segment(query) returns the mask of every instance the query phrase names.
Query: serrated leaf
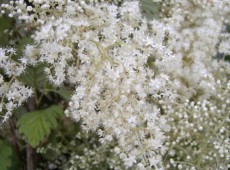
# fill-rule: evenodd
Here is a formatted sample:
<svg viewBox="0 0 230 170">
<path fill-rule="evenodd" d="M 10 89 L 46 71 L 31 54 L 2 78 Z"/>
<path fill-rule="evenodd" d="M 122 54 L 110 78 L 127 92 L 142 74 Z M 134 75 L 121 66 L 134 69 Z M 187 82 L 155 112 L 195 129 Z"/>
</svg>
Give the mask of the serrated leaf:
<svg viewBox="0 0 230 170">
<path fill-rule="evenodd" d="M 10 145 L 9 145 L 2 140 L 0 140 L 0 170 L 7 170 L 12 164 L 12 158 L 11 160 L 13 152 L 13 151 Z"/>
<path fill-rule="evenodd" d="M 25 136 L 31 146 L 36 147 L 44 138 L 50 134 L 51 130 L 51 129 L 55 129 L 57 126 L 57 119 L 61 117 L 63 113 L 62 107 L 55 105 L 45 109 L 27 113 L 22 116 L 19 120 L 17 124 L 19 128 L 19 132 Z"/>
<path fill-rule="evenodd" d="M 35 88 L 36 89 L 43 86 L 46 81 L 47 81 L 47 78 L 45 74 L 44 73 L 45 64 L 40 64 L 38 65 L 34 67 L 35 66 L 30 66 L 25 70 L 24 74 L 21 75 L 18 79 L 24 83 L 24 84 Z"/>
</svg>

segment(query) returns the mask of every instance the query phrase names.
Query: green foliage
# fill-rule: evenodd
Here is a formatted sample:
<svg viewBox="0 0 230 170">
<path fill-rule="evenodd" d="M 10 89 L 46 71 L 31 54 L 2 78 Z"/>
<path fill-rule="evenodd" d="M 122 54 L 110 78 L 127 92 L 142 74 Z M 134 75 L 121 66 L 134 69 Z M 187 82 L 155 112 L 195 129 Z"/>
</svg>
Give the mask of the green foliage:
<svg viewBox="0 0 230 170">
<path fill-rule="evenodd" d="M 8 46 L 9 44 L 10 37 L 9 34 L 4 32 L 5 30 L 9 30 L 8 31 L 12 28 L 13 24 L 13 19 L 10 19 L 6 17 L 2 16 L 1 18 L 0 16 L 0 46 Z"/>
<path fill-rule="evenodd" d="M 226 27 L 227 32 L 230 32 L 230 25 L 229 23 Z"/>
<path fill-rule="evenodd" d="M 51 130 L 51 129 L 55 129 L 57 126 L 57 119 L 61 117 L 63 113 L 63 109 L 60 106 L 54 105 L 46 109 L 27 113 L 22 116 L 19 120 L 17 124 L 19 128 L 19 132 L 24 135 L 30 144 L 34 147 L 38 146 L 38 145 L 44 138 L 50 134 Z"/>
<path fill-rule="evenodd" d="M 8 170 L 8 169 L 12 164 L 12 156 L 13 152 L 11 147 L 7 143 L 2 140 L 0 140 L 0 170 Z"/>
<path fill-rule="evenodd" d="M 230 62 L 230 55 L 228 55 L 224 57 L 224 60 L 228 62 Z M 229 23 L 226 27 L 227 32 L 229 32 L 230 34 L 230 25 Z"/>
<path fill-rule="evenodd" d="M 28 36 L 20 36 L 20 37 L 16 45 L 17 53 L 17 57 L 21 57 L 23 55 L 23 51 L 26 45 L 33 43 L 32 42 L 32 41 L 31 37 L 27 35 Z"/>
<path fill-rule="evenodd" d="M 44 73 L 45 64 L 44 66 L 44 64 L 40 64 L 38 65 L 34 67 L 35 66 L 30 66 L 25 70 L 24 74 L 19 77 L 19 80 L 24 83 L 24 84 L 34 88 L 36 89 L 43 86 L 46 82 L 47 79 Z"/>
<path fill-rule="evenodd" d="M 45 90 L 48 91 L 53 92 L 58 94 L 64 99 L 67 101 L 70 101 L 72 95 L 74 91 L 70 89 L 65 87 L 62 87 L 58 89 L 56 88 L 50 88 Z"/>
<path fill-rule="evenodd" d="M 116 146 L 116 142 L 114 141 L 110 143 L 105 144 L 101 144 L 99 141 L 100 137 L 93 132 L 86 133 L 86 132 L 81 130 L 80 123 L 73 122 L 70 118 L 63 117 L 62 121 L 59 124 L 59 129 L 55 129 L 54 133 L 51 134 L 49 138 L 49 144 L 43 146 L 38 148 L 36 148 L 36 152 L 41 155 L 44 161 L 39 163 L 39 169 L 46 169 L 50 163 L 55 162 L 56 164 L 56 170 L 70 169 L 87 170 L 110 170 L 117 169 L 122 170 L 124 169 L 121 162 L 119 158 L 113 151 L 114 146 Z M 63 160 L 63 155 L 66 157 Z"/>
<path fill-rule="evenodd" d="M 29 66 L 24 73 L 18 79 L 26 85 L 38 90 L 41 89 L 45 92 L 52 92 L 56 93 L 62 97 L 64 99 L 68 101 L 70 100 L 72 93 L 73 95 L 73 90 L 69 88 L 63 87 L 58 88 L 51 85 L 47 83 L 47 77 L 44 72 L 44 68 L 47 66 L 44 64 L 40 64 L 36 66 Z"/>
<path fill-rule="evenodd" d="M 160 4 L 152 1 L 153 0 L 141 0 L 141 6 L 143 11 L 143 15 L 149 19 L 158 18 L 159 18 L 160 10 Z"/>
<path fill-rule="evenodd" d="M 230 62 L 230 55 L 228 55 L 224 57 L 224 60 L 228 62 Z"/>
<path fill-rule="evenodd" d="M 16 59 L 20 57 L 23 53 L 23 52 L 25 45 L 32 43 L 32 40 L 29 34 L 31 33 L 27 33 L 26 36 L 22 34 L 20 28 L 17 27 L 13 18 L 9 18 L 5 16 L 0 16 L 0 46 L 5 47 L 9 46 L 13 46 L 17 51 L 16 55 L 12 58 L 15 59 Z M 0 3 L 1 5 L 1 1 Z"/>
</svg>

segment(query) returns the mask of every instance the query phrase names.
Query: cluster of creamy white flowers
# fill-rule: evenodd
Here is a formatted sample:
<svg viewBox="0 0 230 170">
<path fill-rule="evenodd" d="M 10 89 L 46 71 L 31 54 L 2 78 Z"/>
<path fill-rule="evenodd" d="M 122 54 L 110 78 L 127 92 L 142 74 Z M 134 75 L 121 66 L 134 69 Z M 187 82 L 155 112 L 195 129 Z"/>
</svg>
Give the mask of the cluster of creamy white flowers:
<svg viewBox="0 0 230 170">
<path fill-rule="evenodd" d="M 229 155 L 229 65 L 212 59 L 219 53 L 229 56 L 230 46 L 230 34 L 226 32 L 227 19 L 230 15 L 230 2 L 226 0 L 219 1 L 215 0 L 186 0 L 162 1 L 161 19 L 149 21 L 142 16 L 138 1 L 111 1 L 107 2 L 90 0 L 73 1 L 69 0 L 32 0 L 26 3 L 22 0 L 17 0 L 1 6 L 1 14 L 10 11 L 9 18 L 14 16 L 33 27 L 37 28 L 32 36 L 34 43 L 25 47 L 24 54 L 19 64 L 11 60 L 11 56 L 15 51 L 11 49 L 0 49 L 0 66 L 8 77 L 0 76 L 0 92 L 2 96 L 1 110 L 6 108 L 7 112 L 6 117 L 11 115 L 13 108 L 17 107 L 32 94 L 32 90 L 18 83 L 16 77 L 24 71 L 26 65 L 46 64 L 44 71 L 47 75 L 50 82 L 56 86 L 66 85 L 76 88 L 65 114 L 77 121 L 81 121 L 84 131 L 96 131 L 100 137 L 100 143 L 108 143 L 113 140 L 117 140 L 117 146 L 114 150 L 124 163 L 125 167 L 142 170 L 147 169 L 199 169 L 213 166 L 217 169 L 223 169 L 227 167 Z"/>
<path fill-rule="evenodd" d="M 86 31 L 81 33 L 83 38 L 78 44 L 77 54 L 81 63 L 78 67 L 77 71 L 74 70 L 74 65 L 71 66 L 70 75 L 73 82 L 77 84 L 75 93 L 72 98 L 69 109 L 65 112 L 76 120 L 82 120 L 84 130 L 96 130 L 101 137 L 101 143 L 109 142 L 114 138 L 118 140 L 118 145 L 115 150 L 127 167 L 131 167 L 137 163 L 138 168 L 153 167 L 157 167 L 161 160 L 161 156 L 165 151 L 166 147 L 163 147 L 164 137 L 163 130 L 169 127 L 165 124 L 166 120 L 161 116 L 157 107 L 147 102 L 146 99 L 148 95 L 152 95 L 160 87 L 156 85 L 167 80 L 163 75 L 155 77 L 152 69 L 145 68 L 149 56 L 158 53 L 167 57 L 171 57 L 171 53 L 167 53 L 159 50 L 164 48 L 160 43 L 156 46 L 155 39 L 148 36 L 148 27 L 146 22 L 140 20 L 140 14 L 138 11 L 139 6 L 137 2 L 129 2 L 118 8 L 115 6 L 107 6 L 106 4 L 98 5 L 97 9 L 91 7 L 85 8 L 91 11 L 91 16 L 94 20 L 87 19 L 89 25 L 94 28 L 94 31 Z M 101 23 L 95 22 L 99 17 L 107 15 Z M 117 19 L 119 13 L 121 17 Z M 147 40 L 142 38 L 147 36 Z"/>
<path fill-rule="evenodd" d="M 1 71 L 0 78 L 0 93 L 1 99 L 0 108 L 0 112 L 4 112 L 5 114 L 3 117 L 3 122 L 7 121 L 10 116 L 12 115 L 12 111 L 22 105 L 22 104 L 26 99 L 32 95 L 32 89 L 24 86 L 21 82 L 17 80 L 17 76 L 21 75 L 25 69 L 26 65 L 22 61 L 16 62 L 16 61 L 12 59 L 12 56 L 16 54 L 16 53 L 15 49 L 11 48 L 0 48 L 0 67 Z"/>
</svg>

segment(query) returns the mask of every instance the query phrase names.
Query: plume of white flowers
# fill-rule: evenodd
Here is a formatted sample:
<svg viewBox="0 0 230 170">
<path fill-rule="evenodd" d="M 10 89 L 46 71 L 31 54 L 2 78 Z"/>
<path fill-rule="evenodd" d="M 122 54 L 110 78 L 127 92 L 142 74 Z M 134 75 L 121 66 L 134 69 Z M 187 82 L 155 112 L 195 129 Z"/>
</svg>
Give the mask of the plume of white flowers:
<svg viewBox="0 0 230 170">
<path fill-rule="evenodd" d="M 25 69 L 27 64 L 22 61 L 18 63 L 12 59 L 12 56 L 16 54 L 16 53 L 15 49 L 11 48 L 0 48 L 0 69 L 4 72 L 0 74 L 0 93 L 1 99 L 0 108 L 0 112 L 5 112 L 5 114 L 3 117 L 3 122 L 6 122 L 11 115 L 12 115 L 12 111 L 22 105 L 22 104 L 26 99 L 32 95 L 32 89 L 24 86 L 21 82 L 17 80 L 17 76 L 21 75 Z"/>
<path fill-rule="evenodd" d="M 111 5 L 103 4 L 96 6 L 85 6 L 84 8 L 91 16 L 84 21 L 91 26 L 76 35 L 70 36 L 73 37 L 81 35 L 81 41 L 79 41 L 77 52 L 78 56 L 75 63 L 69 67 L 68 75 L 71 82 L 77 84 L 75 93 L 72 97 L 72 101 L 69 103 L 70 107 L 66 111 L 73 119 L 82 121 L 84 129 L 97 131 L 101 137 L 100 141 L 103 143 L 109 142 L 115 138 L 119 144 L 114 150 L 124 162 L 126 167 L 135 167 L 139 169 L 152 168 L 160 168 L 161 162 L 161 157 L 167 148 L 163 144 L 165 138 L 163 131 L 169 129 L 163 116 L 160 115 L 160 111 L 154 104 L 150 104 L 147 100 L 148 95 L 155 94 L 155 90 L 159 90 L 159 84 L 163 82 L 167 83 L 165 76 L 161 75 L 156 77 L 151 69 L 145 68 L 149 55 L 159 54 L 163 55 L 167 58 L 172 58 L 171 53 L 167 53 L 163 51 L 164 48 L 160 42 L 156 42 L 160 37 L 155 39 L 148 36 L 148 27 L 146 21 L 141 19 L 138 2 L 128 2 L 119 7 Z M 99 20 L 103 15 L 103 20 Z M 118 14 L 121 17 L 117 18 Z M 91 31 L 92 27 L 95 30 Z"/>
</svg>

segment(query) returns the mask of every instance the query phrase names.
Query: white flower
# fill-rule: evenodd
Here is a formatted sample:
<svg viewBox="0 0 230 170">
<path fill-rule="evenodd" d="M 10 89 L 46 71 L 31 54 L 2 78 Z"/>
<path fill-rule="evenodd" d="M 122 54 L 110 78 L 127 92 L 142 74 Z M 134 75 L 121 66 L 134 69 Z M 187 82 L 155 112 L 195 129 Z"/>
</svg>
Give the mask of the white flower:
<svg viewBox="0 0 230 170">
<path fill-rule="evenodd" d="M 80 99 L 82 99 L 86 94 L 86 88 L 82 86 L 78 86 L 80 87 L 77 87 L 76 92 L 77 97 Z"/>
<path fill-rule="evenodd" d="M 124 159 L 124 165 L 127 167 L 131 167 L 135 162 L 136 164 L 136 160 L 134 156 L 129 157 Z"/>
<path fill-rule="evenodd" d="M 129 124 L 133 124 L 131 123 L 135 124 L 136 122 L 136 116 L 132 116 L 128 118 L 127 121 Z"/>
</svg>

